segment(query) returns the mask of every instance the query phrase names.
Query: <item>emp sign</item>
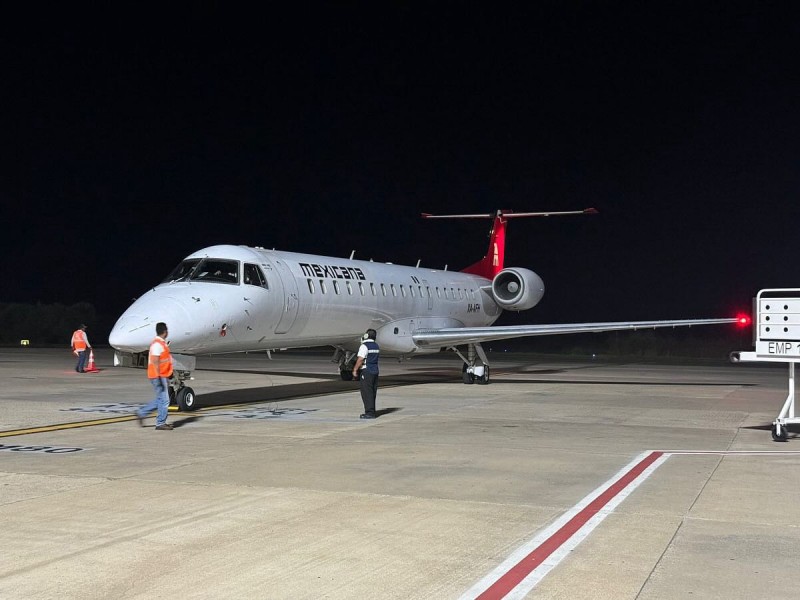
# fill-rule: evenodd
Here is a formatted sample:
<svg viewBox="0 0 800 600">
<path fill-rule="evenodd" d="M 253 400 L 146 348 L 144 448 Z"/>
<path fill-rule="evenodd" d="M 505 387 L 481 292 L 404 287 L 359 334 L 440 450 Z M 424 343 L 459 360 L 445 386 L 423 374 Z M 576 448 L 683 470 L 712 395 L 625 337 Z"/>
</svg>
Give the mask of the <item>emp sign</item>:
<svg viewBox="0 0 800 600">
<path fill-rule="evenodd" d="M 795 363 L 800 361 L 800 289 L 794 288 L 761 289 L 754 302 L 754 351 L 731 353 L 732 362 L 787 362 L 789 367 L 788 395 L 778 416 L 772 425 L 772 436 L 774 441 L 786 441 L 788 436 L 787 425 L 800 423 L 800 418 L 795 417 Z"/>
</svg>

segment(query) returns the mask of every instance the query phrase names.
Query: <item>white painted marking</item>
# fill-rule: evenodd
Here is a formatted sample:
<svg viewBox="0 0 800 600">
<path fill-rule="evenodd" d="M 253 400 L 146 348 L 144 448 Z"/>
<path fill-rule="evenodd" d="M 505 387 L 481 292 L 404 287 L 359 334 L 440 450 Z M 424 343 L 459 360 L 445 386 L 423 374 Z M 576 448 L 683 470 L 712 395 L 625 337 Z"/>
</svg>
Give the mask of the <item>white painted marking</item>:
<svg viewBox="0 0 800 600">
<path fill-rule="evenodd" d="M 662 464 L 672 456 L 710 455 L 723 456 L 767 456 L 800 455 L 800 451 L 785 450 L 767 451 L 717 451 L 713 450 L 701 451 L 672 450 L 668 451 L 648 451 L 641 454 L 612 477 L 563 514 L 554 522 L 516 550 L 499 565 L 461 596 L 461 600 L 516 599 L 524 598 L 533 588 L 575 548 L 642 483 Z M 651 460 L 650 464 L 633 478 L 629 475 L 642 463 Z M 605 493 L 608 497 L 590 509 Z M 612 491 L 615 485 L 622 486 L 616 491 Z M 627 477 L 630 481 L 620 484 Z"/>
</svg>

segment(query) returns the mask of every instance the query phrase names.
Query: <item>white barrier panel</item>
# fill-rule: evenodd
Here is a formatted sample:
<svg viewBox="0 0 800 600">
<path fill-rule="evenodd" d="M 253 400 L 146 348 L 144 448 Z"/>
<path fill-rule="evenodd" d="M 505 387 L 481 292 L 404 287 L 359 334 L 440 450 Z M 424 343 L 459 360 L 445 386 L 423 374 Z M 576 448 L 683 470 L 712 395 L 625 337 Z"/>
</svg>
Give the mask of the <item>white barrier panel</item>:
<svg viewBox="0 0 800 600">
<path fill-rule="evenodd" d="M 757 313 L 754 318 L 756 336 L 754 342 L 755 352 L 744 351 L 732 354 L 733 362 L 785 362 L 789 364 L 788 395 L 778 416 L 772 425 L 772 436 L 774 441 L 787 441 L 787 425 L 800 423 L 800 418 L 795 418 L 795 362 L 800 362 L 800 288 L 774 288 L 759 291 L 754 304 Z"/>
</svg>

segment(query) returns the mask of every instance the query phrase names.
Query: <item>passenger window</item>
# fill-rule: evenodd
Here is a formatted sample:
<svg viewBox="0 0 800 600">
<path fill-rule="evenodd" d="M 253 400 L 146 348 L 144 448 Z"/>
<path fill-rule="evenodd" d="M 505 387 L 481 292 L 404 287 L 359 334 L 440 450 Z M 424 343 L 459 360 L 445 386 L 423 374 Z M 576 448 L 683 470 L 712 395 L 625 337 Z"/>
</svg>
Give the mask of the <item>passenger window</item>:
<svg viewBox="0 0 800 600">
<path fill-rule="evenodd" d="M 380 285 L 382 294 L 384 297 L 387 296 L 387 292 L 385 284 L 381 283 Z"/>
<path fill-rule="evenodd" d="M 338 281 L 333 281 L 334 294 L 339 295 L 340 291 L 339 290 L 339 286 Z"/>
<path fill-rule="evenodd" d="M 326 289 L 325 281 L 321 279 L 320 278 L 319 282 L 322 294 L 326 294 L 327 290 Z"/>
<path fill-rule="evenodd" d="M 392 295 L 394 297 L 398 296 L 397 295 L 395 284 L 390 284 Z"/>
<path fill-rule="evenodd" d="M 370 282 L 370 287 L 372 295 L 374 296 L 378 295 L 376 293 L 376 289 L 374 283 Z"/>
<path fill-rule="evenodd" d="M 413 286 L 409 286 L 410 294 L 411 292 L 411 297 L 415 297 L 415 293 L 414 288 Z"/>
<path fill-rule="evenodd" d="M 346 284 L 347 290 L 349 295 L 352 295 L 353 293 L 352 287 L 350 281 L 347 281 Z"/>
<path fill-rule="evenodd" d="M 307 279 L 308 287 L 310 293 L 313 294 L 315 290 L 314 289 L 313 279 Z"/>
<path fill-rule="evenodd" d="M 403 284 L 400 284 L 400 289 L 401 295 L 402 297 L 406 297 L 406 293 L 405 288 Z"/>
<path fill-rule="evenodd" d="M 243 271 L 243 284 L 256 286 L 268 289 L 268 285 L 265 277 L 259 266 L 252 264 L 245 263 Z"/>
<path fill-rule="evenodd" d="M 358 282 L 358 284 L 361 296 L 365 296 L 365 292 L 364 287 L 362 282 Z"/>
</svg>

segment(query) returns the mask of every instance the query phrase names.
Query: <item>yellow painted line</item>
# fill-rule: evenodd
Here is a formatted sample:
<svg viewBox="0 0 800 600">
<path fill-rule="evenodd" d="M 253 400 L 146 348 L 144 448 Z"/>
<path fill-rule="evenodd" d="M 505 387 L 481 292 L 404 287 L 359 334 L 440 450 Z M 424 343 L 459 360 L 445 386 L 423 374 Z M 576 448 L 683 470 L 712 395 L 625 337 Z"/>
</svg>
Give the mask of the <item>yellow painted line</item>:
<svg viewBox="0 0 800 600">
<path fill-rule="evenodd" d="M 84 421 L 58 424 L 4 431 L 0 431 L 0 438 L 30 434 L 79 428 L 134 420 L 136 416 L 130 415 L 113 417 L 88 421 Z"/>
<path fill-rule="evenodd" d="M 135 414 L 129 414 L 115 417 L 50 425 L 5 431 L 0 431 L 0 438 L 65 430 L 131 421 L 136 419 Z M 171 405 L 167 408 L 169 412 L 177 412 L 188 416 L 193 415 L 197 415 L 207 412 L 245 407 L 251 404 L 261 404 L 270 402 L 268 401 L 253 403 L 231 404 L 216 406 L 202 407 L 195 411 L 182 413 L 177 406 Z"/>
<path fill-rule="evenodd" d="M 109 424 L 131 421 L 135 420 L 136 416 L 132 414 L 93 420 L 58 424 L 12 430 L 0 431 L 0 438 L 65 430 Z M 196 411 L 189 413 L 180 413 L 187 415 L 196 415 L 203 412 L 216 410 L 227 409 L 235 407 L 240 407 L 243 405 L 232 404 L 215 407 L 204 407 Z M 169 412 L 180 412 L 177 406 L 169 406 Z"/>
</svg>

